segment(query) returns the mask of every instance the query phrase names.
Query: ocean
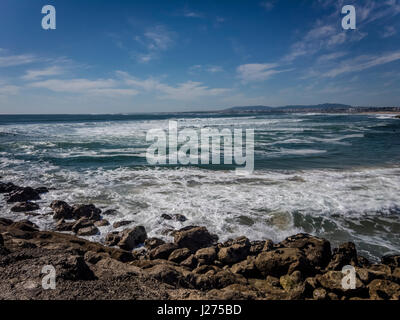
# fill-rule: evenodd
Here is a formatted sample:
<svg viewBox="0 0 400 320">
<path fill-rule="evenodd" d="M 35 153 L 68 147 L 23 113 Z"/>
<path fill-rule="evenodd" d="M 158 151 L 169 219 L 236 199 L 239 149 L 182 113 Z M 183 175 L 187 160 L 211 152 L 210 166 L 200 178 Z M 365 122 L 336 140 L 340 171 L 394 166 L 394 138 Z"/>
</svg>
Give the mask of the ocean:
<svg viewBox="0 0 400 320">
<path fill-rule="evenodd" d="M 223 240 L 244 235 L 252 240 L 269 239 L 280 241 L 286 237 L 301 232 L 309 233 L 329 239 L 334 246 L 347 241 L 355 242 L 360 254 L 376 262 L 385 253 L 400 252 L 400 120 L 385 114 L 262 114 L 173 113 L 167 114 L 113 115 L 0 115 L 0 180 L 24 186 L 46 186 L 52 190 L 38 201 L 40 215 L 28 218 L 44 229 L 54 229 L 55 221 L 48 214 L 50 201 L 57 199 L 71 203 L 92 203 L 104 210 L 117 209 L 117 215 L 105 217 L 112 223 L 121 220 L 133 220 L 136 225 L 144 225 L 149 235 L 166 239 L 165 230 L 191 225 L 204 225 Z M 204 127 L 254 129 L 254 172 L 246 176 L 237 176 L 233 165 L 170 165 L 160 166 L 148 165 L 145 152 L 151 143 L 146 141 L 146 133 L 153 128 L 167 129 L 170 120 L 178 121 L 179 129 L 189 128 L 199 130 Z M 12 213 L 0 194 L 0 216 L 16 220 L 27 218 L 24 214 Z M 189 219 L 185 222 L 165 220 L 160 216 L 164 214 L 184 214 Z M 102 242 L 106 233 L 113 230 L 112 226 L 100 227 L 101 234 L 87 238 Z"/>
</svg>

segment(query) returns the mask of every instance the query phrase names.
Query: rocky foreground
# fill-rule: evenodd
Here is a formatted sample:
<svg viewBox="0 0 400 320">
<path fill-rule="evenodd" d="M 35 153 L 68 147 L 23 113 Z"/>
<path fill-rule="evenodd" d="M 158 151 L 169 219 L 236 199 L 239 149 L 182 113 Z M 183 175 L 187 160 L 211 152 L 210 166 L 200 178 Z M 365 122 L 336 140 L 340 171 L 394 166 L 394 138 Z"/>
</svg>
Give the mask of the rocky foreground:
<svg viewBox="0 0 400 320">
<path fill-rule="evenodd" d="M 53 201 L 50 206 L 56 223 L 56 231 L 40 231 L 38 227 L 28 220 L 16 221 L 0 218 L 0 299 L 208 299 L 325 300 L 351 299 L 400 300 L 400 255 L 384 256 L 380 264 L 371 264 L 366 258 L 359 256 L 353 243 L 345 243 L 331 251 L 330 241 L 306 234 L 300 234 L 290 237 L 279 243 L 269 241 L 250 241 L 246 236 L 220 243 L 217 236 L 200 226 L 192 226 L 169 231 L 175 240 L 169 244 L 158 238 L 148 238 L 145 228 L 141 226 L 130 226 L 120 232 L 112 232 L 106 236 L 105 245 L 88 241 L 78 237 L 99 233 L 98 227 L 109 223 L 104 217 L 114 213 L 109 210 L 104 212 L 92 205 L 70 205 L 62 201 Z M 34 188 L 19 187 L 9 183 L 0 183 L 0 192 L 8 203 L 13 203 L 12 211 L 33 214 L 39 207 L 34 201 L 40 199 L 40 194 L 47 192 L 46 188 Z M 41 269 L 46 265 L 55 266 L 57 276 L 56 289 L 43 290 Z M 357 272 L 356 289 L 343 290 L 342 281 L 344 275 L 341 271 L 344 265 L 354 266 Z M 117 227 L 132 225 L 130 221 L 121 221 Z M 163 218 L 184 220 L 184 216 L 169 216 Z"/>
</svg>

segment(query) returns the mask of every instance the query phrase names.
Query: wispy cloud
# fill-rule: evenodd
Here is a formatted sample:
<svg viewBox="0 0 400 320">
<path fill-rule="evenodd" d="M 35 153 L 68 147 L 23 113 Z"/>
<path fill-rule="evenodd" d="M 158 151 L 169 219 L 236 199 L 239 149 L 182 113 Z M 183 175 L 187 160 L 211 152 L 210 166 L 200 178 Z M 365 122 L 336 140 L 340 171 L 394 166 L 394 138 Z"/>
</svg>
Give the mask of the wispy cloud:
<svg viewBox="0 0 400 320">
<path fill-rule="evenodd" d="M 29 64 L 36 61 L 37 60 L 35 56 L 29 54 L 25 54 L 23 55 L 16 55 L 0 56 L 0 67 L 10 67 L 22 65 Z M 0 53 L 5 52 L 5 50 L 1 50 Z"/>
<path fill-rule="evenodd" d="M 388 38 L 393 36 L 397 34 L 397 31 L 395 27 L 391 26 L 386 26 L 384 29 L 383 34 L 382 32 L 382 37 L 384 38 Z"/>
<path fill-rule="evenodd" d="M 202 72 L 215 73 L 223 72 L 224 71 L 223 67 L 215 65 L 202 65 L 198 64 L 200 65 L 194 65 L 189 68 L 189 72 L 190 74 L 194 74 Z"/>
<path fill-rule="evenodd" d="M 56 66 L 52 66 L 44 69 L 34 70 L 27 70 L 25 75 L 21 77 L 23 78 L 21 79 L 28 80 L 35 80 L 40 78 L 58 75 L 62 74 L 65 71 L 60 67 Z"/>
<path fill-rule="evenodd" d="M 260 6 L 264 8 L 266 11 L 270 11 L 274 8 L 275 4 L 274 1 L 264 1 L 260 3 Z"/>
<path fill-rule="evenodd" d="M 271 77 L 272 75 L 283 72 L 288 70 L 279 70 L 275 69 L 280 65 L 273 63 L 255 63 L 251 64 L 247 64 L 241 65 L 237 68 L 237 73 L 238 77 L 243 83 L 263 81 Z"/>
</svg>

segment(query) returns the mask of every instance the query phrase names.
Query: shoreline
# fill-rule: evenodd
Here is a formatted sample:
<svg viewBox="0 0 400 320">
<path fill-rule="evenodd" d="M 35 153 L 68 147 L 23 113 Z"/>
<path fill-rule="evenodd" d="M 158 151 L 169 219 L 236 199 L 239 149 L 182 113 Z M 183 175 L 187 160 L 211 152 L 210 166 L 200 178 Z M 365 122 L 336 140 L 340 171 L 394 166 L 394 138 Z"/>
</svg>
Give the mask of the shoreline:
<svg viewBox="0 0 400 320">
<path fill-rule="evenodd" d="M 105 218 L 113 212 L 103 212 L 92 204 L 72 206 L 61 200 L 56 200 L 50 205 L 54 219 L 57 223 L 55 231 L 40 231 L 38 227 L 28 220 L 16 221 L 0 217 L 0 280 L 0 299 L 154 299 L 163 300 L 186 299 L 226 300 L 230 299 L 295 300 L 400 299 L 400 255 L 383 256 L 380 263 L 372 263 L 358 254 L 355 245 L 349 241 L 332 250 L 329 240 L 306 234 L 297 234 L 277 243 L 270 241 L 250 241 L 245 236 L 221 242 L 203 226 L 188 226 L 171 232 L 175 240 L 169 243 L 157 238 L 148 238 L 144 227 L 121 221 L 121 226 L 126 225 L 124 231 L 107 233 L 105 245 L 79 238 L 99 232 L 97 227 L 109 223 Z M 33 189 L 0 182 L 0 193 L 5 194 L 5 201 L 14 205 L 11 211 L 28 212 L 36 210 L 38 206 L 35 201 L 40 199 L 40 194 L 48 192 L 46 187 Z M 57 288 L 53 290 L 44 290 L 41 285 L 42 277 L 40 270 L 45 265 L 54 265 L 57 276 Z M 342 268 L 347 265 L 354 266 L 356 273 L 356 289 L 343 289 L 342 282 L 343 277 Z M 164 218 L 185 219 L 178 215 Z M 66 231 L 76 234 L 60 233 Z"/>
</svg>

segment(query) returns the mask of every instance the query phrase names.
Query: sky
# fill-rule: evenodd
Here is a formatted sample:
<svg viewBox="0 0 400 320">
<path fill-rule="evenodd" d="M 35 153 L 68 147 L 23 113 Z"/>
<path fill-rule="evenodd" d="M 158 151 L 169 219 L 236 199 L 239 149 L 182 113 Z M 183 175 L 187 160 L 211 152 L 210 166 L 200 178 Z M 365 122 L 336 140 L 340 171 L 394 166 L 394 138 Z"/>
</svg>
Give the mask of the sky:
<svg viewBox="0 0 400 320">
<path fill-rule="evenodd" d="M 259 105 L 276 106 L 297 104 L 342 103 L 358 106 L 400 106 L 400 0 L 272 0 L 266 1 L 236 0 L 194 0 L 190 1 L 170 0 L 108 0 L 0 0 L 0 113 L 12 114 L 27 113 L 117 113 L 191 111 L 204 111 L 237 106 Z M 354 5 L 356 9 L 356 30 L 343 30 L 341 9 L 345 5 Z M 42 29 L 42 7 L 49 4 L 56 8 L 56 30 Z"/>
</svg>

